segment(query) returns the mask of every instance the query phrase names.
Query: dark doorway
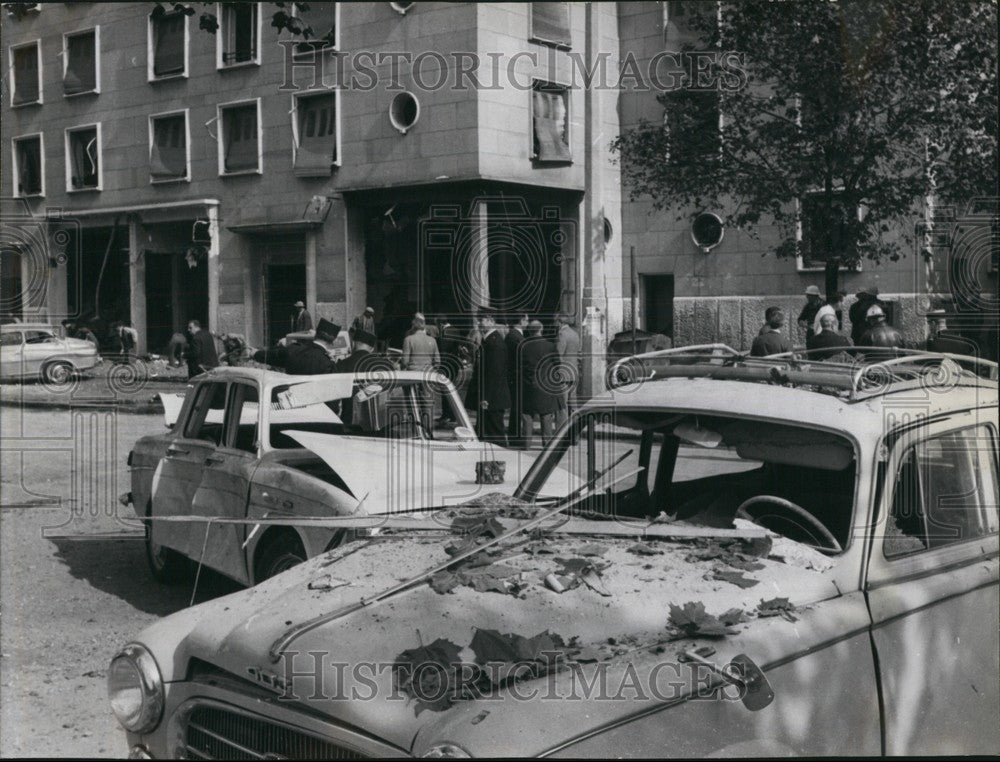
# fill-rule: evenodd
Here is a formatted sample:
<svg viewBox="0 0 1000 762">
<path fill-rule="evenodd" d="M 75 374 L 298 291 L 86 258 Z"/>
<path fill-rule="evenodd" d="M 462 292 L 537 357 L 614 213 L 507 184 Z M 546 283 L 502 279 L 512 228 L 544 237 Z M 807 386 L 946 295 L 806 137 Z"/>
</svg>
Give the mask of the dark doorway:
<svg viewBox="0 0 1000 762">
<path fill-rule="evenodd" d="M 130 295 L 128 229 L 126 224 L 114 226 L 82 229 L 79 233 L 80 240 L 71 244 L 70 251 L 77 250 L 80 258 L 70 257 L 66 263 L 68 282 L 80 284 L 79 291 L 68 290 L 69 314 L 77 314 L 87 323 L 103 346 L 107 342 L 111 323 L 117 320 L 130 321 Z"/>
<path fill-rule="evenodd" d="M 151 352 L 164 353 L 174 331 L 183 332 L 189 320 L 198 319 L 203 327 L 208 325 L 208 286 L 207 267 L 204 260 L 198 262 L 193 268 L 188 265 L 183 252 L 154 252 L 147 250 L 145 254 L 145 281 L 147 312 L 147 342 Z"/>
<path fill-rule="evenodd" d="M 306 269 L 304 264 L 267 264 L 265 279 L 266 341 L 268 345 L 272 345 L 291 331 L 293 306 L 296 301 L 304 300 L 306 291 Z"/>
<path fill-rule="evenodd" d="M 673 338 L 673 314 L 674 278 L 672 274 L 666 275 L 641 275 L 642 284 L 643 312 L 643 328 L 651 333 L 659 333 Z"/>
<path fill-rule="evenodd" d="M 0 317 L 7 319 L 21 319 L 23 307 L 22 273 L 22 254 L 12 246 L 4 245 L 0 254 Z"/>
</svg>

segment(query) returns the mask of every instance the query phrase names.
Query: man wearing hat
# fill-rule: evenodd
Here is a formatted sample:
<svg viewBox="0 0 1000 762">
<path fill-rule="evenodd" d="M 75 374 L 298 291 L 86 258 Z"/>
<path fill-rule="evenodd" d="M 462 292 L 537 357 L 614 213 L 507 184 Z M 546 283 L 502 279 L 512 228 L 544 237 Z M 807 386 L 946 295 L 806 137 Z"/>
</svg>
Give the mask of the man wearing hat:
<svg viewBox="0 0 1000 762">
<path fill-rule="evenodd" d="M 797 319 L 800 328 L 806 331 L 806 341 L 814 335 L 814 324 L 816 316 L 822 305 L 822 301 L 819 289 L 816 285 L 809 285 L 805 291 L 807 301 Z"/>
<path fill-rule="evenodd" d="M 300 300 L 295 302 L 294 307 L 295 311 L 293 314 L 291 322 L 292 328 L 292 332 L 298 332 L 311 330 L 313 326 L 311 315 L 306 309 L 304 301 Z"/>
<path fill-rule="evenodd" d="M 848 314 L 851 324 L 851 339 L 854 344 L 858 344 L 863 333 L 867 330 L 866 315 L 869 309 L 878 302 L 878 286 L 870 285 L 857 292 L 857 300 L 850 308 Z"/>
<path fill-rule="evenodd" d="M 904 348 L 904 342 L 900 333 L 886 323 L 885 314 L 881 306 L 875 304 L 870 306 L 865 316 L 869 328 L 862 334 L 856 346 L 895 348 Z"/>
<path fill-rule="evenodd" d="M 374 352 L 376 337 L 374 333 L 360 329 L 355 331 L 353 338 L 353 349 L 350 355 L 336 363 L 336 373 L 363 373 L 385 368 L 384 364 L 380 364 L 380 359 Z M 340 417 L 345 424 L 351 424 L 353 420 L 353 397 L 349 396 L 341 400 Z"/>
<path fill-rule="evenodd" d="M 352 323 L 349 332 L 353 338 L 356 332 L 360 330 L 372 335 L 376 335 L 375 312 L 371 306 L 367 306 L 361 315 L 357 316 Z M 374 347 L 374 343 L 371 345 Z"/>
<path fill-rule="evenodd" d="M 948 329 L 946 321 L 948 315 L 944 309 L 931 310 L 927 315 L 930 332 L 926 345 L 927 351 L 979 357 L 978 345 L 954 331 Z"/>
<path fill-rule="evenodd" d="M 511 403 L 507 377 L 507 353 L 504 340 L 498 329 L 493 309 L 481 308 L 479 315 L 479 326 L 483 339 L 476 352 L 475 361 L 466 399 L 466 406 L 478 410 L 476 425 L 479 439 L 506 446 L 505 414 Z"/>
<path fill-rule="evenodd" d="M 255 361 L 282 368 L 290 375 L 312 375 L 336 372 L 336 367 L 329 355 L 329 345 L 333 343 L 340 331 L 340 326 L 322 318 L 317 325 L 313 339 L 301 343 L 297 342 L 287 346 L 280 346 L 256 352 L 253 357 Z"/>
</svg>

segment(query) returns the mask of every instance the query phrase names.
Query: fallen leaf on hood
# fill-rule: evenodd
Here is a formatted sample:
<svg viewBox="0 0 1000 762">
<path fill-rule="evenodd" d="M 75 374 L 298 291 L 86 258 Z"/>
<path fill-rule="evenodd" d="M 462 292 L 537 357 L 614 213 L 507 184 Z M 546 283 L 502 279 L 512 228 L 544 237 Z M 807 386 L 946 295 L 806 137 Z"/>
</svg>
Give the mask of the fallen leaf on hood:
<svg viewBox="0 0 1000 762">
<path fill-rule="evenodd" d="M 606 588 L 600 575 L 595 569 L 591 568 L 583 573 L 581 577 L 584 583 L 591 589 L 604 597 L 611 597 L 612 593 Z"/>
<path fill-rule="evenodd" d="M 662 551 L 644 542 L 638 542 L 627 548 L 628 552 L 636 554 L 649 556 L 662 554 Z"/>
<path fill-rule="evenodd" d="M 735 585 L 743 589 L 749 588 L 759 584 L 759 580 L 743 576 L 742 572 L 734 571 L 733 572 L 716 569 L 713 575 L 714 579 L 725 581 Z"/>
<path fill-rule="evenodd" d="M 459 586 L 464 585 L 471 587 L 478 592 L 494 592 L 519 594 L 524 587 L 518 578 L 521 571 L 513 567 L 500 564 L 487 564 L 453 571 L 444 570 L 432 575 L 429 581 L 430 586 L 437 592 L 443 594 L 447 593 Z"/>
<path fill-rule="evenodd" d="M 485 537 L 495 538 L 507 531 L 507 527 L 493 515 L 483 516 L 468 516 L 460 515 L 453 520 L 451 525 L 452 531 L 473 538 Z"/>
<path fill-rule="evenodd" d="M 748 556 L 764 558 L 771 552 L 772 546 L 772 538 L 766 535 L 762 537 L 739 538 L 740 551 Z"/>
<path fill-rule="evenodd" d="M 732 608 L 723 613 L 718 617 L 721 622 L 726 625 L 734 625 L 746 621 L 745 613 L 740 608 Z"/>
<path fill-rule="evenodd" d="M 351 584 L 348 581 L 336 578 L 330 575 L 325 575 L 309 582 L 307 588 L 313 590 L 330 590 Z"/>
<path fill-rule="evenodd" d="M 475 654 L 475 662 L 482 667 L 490 666 L 486 671 L 489 680 L 495 685 L 500 685 L 510 681 L 536 676 L 546 667 L 555 663 L 565 656 L 567 646 L 561 637 L 546 630 L 530 638 L 510 633 L 505 634 L 489 629 L 478 629 L 473 637 L 470 647 Z"/>
<path fill-rule="evenodd" d="M 794 605 L 790 603 L 789 598 L 779 597 L 767 600 L 762 599 L 757 607 L 757 612 L 759 617 L 781 616 L 791 622 L 797 621 L 798 618 L 793 615 Z"/>
<path fill-rule="evenodd" d="M 728 629 L 726 625 L 716 617 L 707 613 L 702 602 L 689 602 L 680 607 L 670 604 L 670 622 L 683 636 L 692 637 L 723 637 L 729 634 L 736 634 L 735 630 Z"/>
<path fill-rule="evenodd" d="M 744 571 L 757 571 L 765 568 L 764 564 L 755 561 L 751 561 L 737 555 L 732 554 L 723 556 L 719 559 L 728 565 Z"/>
<path fill-rule="evenodd" d="M 471 722 L 472 725 L 476 725 L 483 721 L 491 712 L 488 710 L 483 710 L 472 719 Z"/>
<path fill-rule="evenodd" d="M 417 714 L 426 709 L 442 711 L 451 705 L 453 693 L 459 688 L 460 664 L 460 648 L 455 644 L 443 638 L 439 638 L 429 645 L 406 650 L 397 657 L 393 667 L 393 674 L 397 688 L 417 701 Z"/>
</svg>

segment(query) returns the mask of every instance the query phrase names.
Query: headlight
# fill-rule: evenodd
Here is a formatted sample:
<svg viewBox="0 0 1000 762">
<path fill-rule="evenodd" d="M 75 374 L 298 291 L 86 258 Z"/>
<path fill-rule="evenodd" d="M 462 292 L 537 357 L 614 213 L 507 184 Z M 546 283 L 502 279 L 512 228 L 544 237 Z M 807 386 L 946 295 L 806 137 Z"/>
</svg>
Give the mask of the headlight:
<svg viewBox="0 0 1000 762">
<path fill-rule="evenodd" d="M 159 670 L 151 654 L 142 645 L 130 644 L 111 660 L 108 675 L 108 692 L 112 710 L 119 722 L 126 730 L 136 733 L 145 733 L 155 728 L 161 719 L 164 702 L 163 685 Z"/>
<path fill-rule="evenodd" d="M 459 746 L 449 743 L 442 743 L 432 747 L 421 756 L 425 758 L 471 758 L 470 754 Z"/>
</svg>

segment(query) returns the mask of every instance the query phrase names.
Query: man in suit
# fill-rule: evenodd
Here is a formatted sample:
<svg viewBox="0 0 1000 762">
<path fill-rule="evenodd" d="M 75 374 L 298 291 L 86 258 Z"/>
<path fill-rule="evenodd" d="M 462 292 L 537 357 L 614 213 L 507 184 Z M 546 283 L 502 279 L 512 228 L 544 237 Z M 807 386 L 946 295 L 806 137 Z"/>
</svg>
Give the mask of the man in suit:
<svg viewBox="0 0 1000 762">
<path fill-rule="evenodd" d="M 553 384 L 559 360 L 559 356 L 553 343 L 542 337 L 542 323 L 535 320 L 530 322 L 527 328 L 525 341 L 520 348 L 520 384 L 523 396 L 521 403 L 522 439 L 525 448 L 530 448 L 533 436 L 534 417 L 538 416 L 540 420 L 542 443 L 544 447 L 551 439 L 554 432 L 554 416 L 558 409 L 561 391 Z"/>
<path fill-rule="evenodd" d="M 837 332 L 837 318 L 835 313 L 831 311 L 823 315 L 820 319 L 820 332 L 807 339 L 807 349 L 815 351 L 810 356 L 818 360 L 828 359 L 843 352 L 852 345 L 850 340 Z"/>
<path fill-rule="evenodd" d="M 948 329 L 946 320 L 947 314 L 942 308 L 928 313 L 927 318 L 929 322 L 930 334 L 926 344 L 927 351 L 961 355 L 975 357 L 979 357 L 979 350 L 977 344 L 958 333 Z"/>
<path fill-rule="evenodd" d="M 188 325 L 188 331 L 191 336 L 186 354 L 189 378 L 218 366 L 219 362 L 214 340 L 210 333 L 202 329 L 199 320 L 191 320 Z"/>
<path fill-rule="evenodd" d="M 507 382 L 507 353 L 504 341 L 500 333 L 492 310 L 482 309 L 479 318 L 479 330 L 483 337 L 478 347 L 465 405 L 478 411 L 476 425 L 479 439 L 506 446 L 506 435 L 504 421 L 505 412 L 510 406 L 510 394 Z"/>
<path fill-rule="evenodd" d="M 403 338 L 402 361 L 402 369 L 428 373 L 436 371 L 441 362 L 437 341 L 427 334 L 425 317 L 419 311 L 413 319 L 410 333 Z M 425 432 L 431 432 L 431 424 L 435 417 L 434 409 L 438 405 L 425 384 L 414 387 L 415 398 Z"/>
<path fill-rule="evenodd" d="M 523 395 L 523 389 L 520 383 L 520 347 L 524 340 L 524 331 L 529 323 L 527 315 L 522 313 L 511 320 L 510 328 L 504 339 L 507 352 L 507 378 L 511 401 L 511 406 L 507 430 L 508 442 L 511 447 L 522 447 L 521 422 L 521 411 Z"/>
<path fill-rule="evenodd" d="M 286 346 L 279 346 L 256 352 L 253 357 L 255 361 L 282 368 L 290 375 L 314 375 L 335 372 L 336 368 L 326 346 L 320 342 L 332 343 L 340 331 L 340 327 L 322 318 L 317 325 L 313 340 L 303 343 L 296 343 Z"/>
<path fill-rule="evenodd" d="M 354 329 L 352 354 L 336 363 L 336 373 L 363 373 L 383 368 L 380 358 L 373 353 L 377 339 L 374 333 L 370 333 L 362 328 Z M 346 424 L 351 424 L 353 417 L 353 397 L 350 396 L 341 400 L 340 411 L 341 420 Z"/>
<path fill-rule="evenodd" d="M 781 307 L 772 306 L 765 309 L 765 323 L 760 332 L 753 342 L 751 349 L 751 356 L 760 357 L 787 352 L 790 350 L 789 340 L 781 334 L 780 330 L 784 324 L 785 317 Z"/>
<path fill-rule="evenodd" d="M 856 346 L 860 339 L 867 329 L 866 316 L 869 309 L 878 303 L 879 288 L 873 285 L 859 290 L 856 295 L 858 300 L 849 308 L 848 315 L 851 325 L 851 340 Z"/>
<path fill-rule="evenodd" d="M 800 328 L 805 331 L 807 340 L 814 335 L 814 321 L 822 305 L 819 288 L 814 285 L 809 285 L 805 292 L 807 301 L 799 315 L 797 321 Z"/>
<path fill-rule="evenodd" d="M 291 321 L 291 332 L 298 332 L 310 330 L 314 327 L 310 313 L 306 310 L 304 302 L 300 300 L 295 302 L 294 307 L 295 311 Z"/>
<path fill-rule="evenodd" d="M 558 331 L 555 344 L 560 359 L 565 385 L 556 416 L 556 427 L 560 427 L 568 418 L 573 406 L 579 377 L 579 370 L 581 347 L 580 336 L 572 326 L 573 320 L 569 314 L 563 314 L 558 317 L 560 325 Z"/>
</svg>

